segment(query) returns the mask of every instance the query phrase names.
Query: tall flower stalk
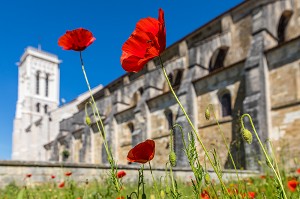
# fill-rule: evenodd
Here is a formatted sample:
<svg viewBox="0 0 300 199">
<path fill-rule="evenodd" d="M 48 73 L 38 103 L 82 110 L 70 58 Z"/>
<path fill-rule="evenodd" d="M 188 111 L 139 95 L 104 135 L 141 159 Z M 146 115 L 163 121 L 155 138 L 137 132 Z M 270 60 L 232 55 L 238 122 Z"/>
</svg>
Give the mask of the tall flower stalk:
<svg viewBox="0 0 300 199">
<path fill-rule="evenodd" d="M 117 192 L 120 192 L 121 190 L 120 182 L 116 176 L 117 172 L 117 166 L 112 154 L 112 153 L 108 145 L 105 128 L 100 114 L 94 98 L 92 92 L 86 73 L 82 56 L 82 52 L 80 50 L 80 59 L 82 67 L 82 69 L 86 83 L 89 90 L 90 95 L 91 99 L 93 113 L 95 118 L 96 118 L 96 123 L 98 130 L 101 134 L 106 152 L 108 161 L 109 161 L 111 168 L 111 177 L 114 185 Z"/>
<path fill-rule="evenodd" d="M 243 114 L 240 119 L 242 128 L 242 134 L 244 138 L 250 145 L 252 141 L 252 136 L 251 132 L 247 129 L 244 126 L 244 117 L 248 117 L 249 120 L 252 128 L 256 137 L 263 152 L 267 161 L 268 166 L 271 168 L 274 173 L 281 188 L 284 199 L 288 199 L 287 198 L 284 187 L 281 180 L 280 175 L 275 169 L 272 162 L 271 163 L 271 159 L 269 156 L 267 152 L 267 150 L 262 143 L 259 137 L 255 127 L 253 123 L 252 118 L 249 114 Z M 246 140 L 251 140 L 251 142 L 249 142 Z M 250 135 L 249 133 L 250 132 Z"/>
<path fill-rule="evenodd" d="M 89 92 L 91 100 L 91 104 L 94 116 L 96 120 L 96 124 L 99 132 L 100 132 L 103 139 L 104 145 L 106 151 L 108 162 L 110 163 L 111 169 L 111 177 L 112 181 L 115 186 L 116 191 L 120 194 L 121 188 L 120 183 L 117 177 L 116 178 L 117 170 L 117 166 L 107 142 L 106 134 L 104 126 L 97 106 L 94 98 L 92 92 L 86 73 L 82 56 L 82 51 L 84 50 L 95 41 L 95 37 L 93 37 L 93 34 L 88 30 L 81 28 L 76 29 L 71 31 L 67 31 L 64 35 L 59 38 L 58 43 L 59 46 L 66 50 L 71 50 L 78 51 L 80 54 L 80 60 L 82 69 L 84 76 Z"/>
<path fill-rule="evenodd" d="M 206 111 L 205 112 L 205 116 L 207 120 L 209 120 L 209 116 L 207 116 L 207 114 L 210 115 L 210 110 L 212 110 L 213 116 L 217 124 L 218 128 L 219 131 L 221 135 L 227 150 L 230 157 L 230 159 L 234 168 L 238 182 L 240 185 L 240 181 L 237 169 L 232 155 L 230 149 L 223 132 L 221 128 L 218 120 L 215 113 L 214 108 L 212 104 L 209 104 L 207 107 Z"/>
<path fill-rule="evenodd" d="M 141 70 L 147 62 L 156 57 L 160 57 L 159 58 L 163 72 L 169 87 L 176 101 L 180 107 L 184 114 L 188 122 L 192 128 L 192 130 L 205 153 L 208 159 L 217 175 L 222 186 L 224 193 L 227 190 L 219 172 L 213 164 L 208 152 L 189 117 L 177 96 L 172 87 L 162 61 L 160 55 L 166 48 L 166 31 L 164 17 L 164 13 L 162 9 L 159 9 L 158 20 L 150 17 L 142 19 L 137 23 L 135 29 L 129 38 L 122 47 L 121 66 L 122 64 L 123 69 L 129 72 L 137 72 Z"/>
<path fill-rule="evenodd" d="M 223 189 L 223 191 L 227 192 L 226 186 L 225 185 L 222 179 L 222 177 L 218 170 L 214 164 L 210 156 L 209 155 L 207 150 L 200 137 L 197 132 L 197 131 L 189 117 L 181 102 L 180 101 L 175 92 L 168 77 L 167 73 L 160 55 L 159 57 L 158 55 L 160 62 L 163 73 L 171 92 L 173 95 L 177 103 L 184 114 L 188 122 L 192 129 L 192 131 L 196 137 L 209 161 L 215 172 L 220 182 Z"/>
</svg>

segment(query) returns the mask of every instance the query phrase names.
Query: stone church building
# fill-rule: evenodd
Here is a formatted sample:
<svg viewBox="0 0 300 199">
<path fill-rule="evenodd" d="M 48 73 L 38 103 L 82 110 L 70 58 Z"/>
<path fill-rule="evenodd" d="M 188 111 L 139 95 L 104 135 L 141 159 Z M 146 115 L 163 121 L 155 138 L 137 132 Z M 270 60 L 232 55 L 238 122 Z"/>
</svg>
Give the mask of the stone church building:
<svg viewBox="0 0 300 199">
<path fill-rule="evenodd" d="M 177 94 L 198 130 L 199 134 L 209 151 L 215 147 L 224 168 L 232 167 L 215 119 L 206 120 L 204 114 L 207 106 L 211 103 L 239 168 L 250 169 L 258 169 L 263 156 L 255 137 L 251 146 L 241 140 L 239 117 L 248 112 L 252 117 L 257 131 L 263 141 L 270 140 L 278 157 L 290 167 L 295 167 L 293 159 L 300 156 L 300 0 L 247 0 L 209 22 L 168 47 L 161 56 Z M 59 60 L 56 56 L 37 49 L 27 48 L 21 59 L 19 65 L 19 89 L 13 136 L 13 159 L 26 160 L 61 161 L 103 164 L 107 163 L 106 156 L 100 134 L 94 124 L 89 128 L 85 123 L 85 105 L 90 99 L 88 93 L 84 93 L 72 101 L 59 107 Z M 156 142 L 156 153 L 153 162 L 153 166 L 165 166 L 170 148 L 169 132 L 174 123 L 181 124 L 185 133 L 190 131 L 189 125 L 170 92 L 156 58 L 148 63 L 141 72 L 125 74 L 104 87 L 100 86 L 92 90 L 106 129 L 108 140 L 118 164 L 127 165 L 126 157 L 129 150 L 138 143 L 148 138 Z M 188 166 L 182 147 L 181 134 L 176 129 L 174 146 L 178 159 L 177 166 Z M 88 113 L 95 123 L 92 111 L 88 106 Z M 199 147 L 200 160 L 204 160 L 204 154 Z"/>
</svg>

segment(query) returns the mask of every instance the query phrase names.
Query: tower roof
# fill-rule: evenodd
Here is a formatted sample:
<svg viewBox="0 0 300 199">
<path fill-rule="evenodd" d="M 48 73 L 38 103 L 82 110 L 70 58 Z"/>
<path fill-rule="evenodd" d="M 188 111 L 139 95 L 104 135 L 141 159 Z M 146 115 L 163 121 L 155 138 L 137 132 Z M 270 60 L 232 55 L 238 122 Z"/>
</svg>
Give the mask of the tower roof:
<svg viewBox="0 0 300 199">
<path fill-rule="evenodd" d="M 36 48 L 30 46 L 26 48 L 24 54 L 21 56 L 19 66 L 26 58 L 26 57 L 30 55 L 36 57 L 52 62 L 57 64 L 61 63 L 61 60 L 58 59 L 58 56 L 53 54 Z"/>
</svg>

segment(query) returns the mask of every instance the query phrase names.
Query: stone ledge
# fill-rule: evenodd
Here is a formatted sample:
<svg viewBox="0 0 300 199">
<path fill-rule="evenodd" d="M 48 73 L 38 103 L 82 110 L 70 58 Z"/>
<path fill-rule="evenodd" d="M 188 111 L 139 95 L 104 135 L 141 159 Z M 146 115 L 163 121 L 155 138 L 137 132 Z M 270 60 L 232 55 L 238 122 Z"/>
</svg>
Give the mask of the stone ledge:
<svg viewBox="0 0 300 199">
<path fill-rule="evenodd" d="M 0 167 L 10 166 L 14 167 L 48 167 L 69 168 L 83 168 L 104 169 L 110 169 L 110 167 L 108 164 L 104 165 L 93 164 L 83 163 L 76 163 L 56 162 L 52 162 L 32 161 L 27 161 L 7 160 L 0 160 Z M 140 166 L 138 165 L 118 165 L 118 169 L 135 170 L 140 168 Z M 191 169 L 188 167 L 175 167 L 171 170 L 176 171 L 187 172 L 191 172 Z M 247 174 L 259 174 L 259 171 L 247 170 L 239 170 L 238 173 Z M 235 173 L 235 170 L 229 169 L 224 169 L 223 172 L 226 173 Z M 156 167 L 152 170 L 165 171 L 165 167 Z M 149 171 L 149 167 L 146 165 L 144 169 Z M 209 172 L 213 172 L 213 170 L 209 169 L 208 170 Z"/>
</svg>

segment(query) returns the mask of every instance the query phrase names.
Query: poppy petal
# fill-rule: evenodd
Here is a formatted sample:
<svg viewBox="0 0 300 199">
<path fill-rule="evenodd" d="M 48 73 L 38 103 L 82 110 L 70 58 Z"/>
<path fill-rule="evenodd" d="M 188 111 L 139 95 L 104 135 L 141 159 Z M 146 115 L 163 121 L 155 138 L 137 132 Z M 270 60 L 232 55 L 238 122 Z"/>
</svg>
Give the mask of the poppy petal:
<svg viewBox="0 0 300 199">
<path fill-rule="evenodd" d="M 139 20 L 134 31 L 130 36 L 128 40 L 123 44 L 122 49 L 121 64 L 124 70 L 128 72 L 137 72 L 141 70 L 146 63 L 155 57 L 159 56 L 166 48 L 166 32 L 164 18 L 164 13 L 162 9 L 159 10 L 159 15 L 158 19 L 152 18 L 150 17 Z"/>
</svg>

